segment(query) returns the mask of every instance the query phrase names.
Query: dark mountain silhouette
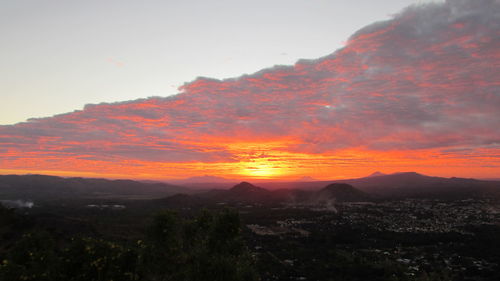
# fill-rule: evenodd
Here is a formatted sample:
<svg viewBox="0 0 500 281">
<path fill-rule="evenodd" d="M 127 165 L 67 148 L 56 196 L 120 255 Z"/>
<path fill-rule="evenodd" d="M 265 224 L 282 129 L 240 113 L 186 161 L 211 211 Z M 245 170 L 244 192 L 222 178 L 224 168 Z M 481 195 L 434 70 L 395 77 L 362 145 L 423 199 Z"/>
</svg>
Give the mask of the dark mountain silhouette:
<svg viewBox="0 0 500 281">
<path fill-rule="evenodd" d="M 356 202 L 369 200 L 370 196 L 348 184 L 340 183 L 331 184 L 320 190 L 314 191 L 310 191 L 295 189 L 280 189 L 271 191 L 254 185 L 247 182 L 242 182 L 227 190 L 212 190 L 194 195 L 175 195 L 164 200 L 169 206 L 177 206 L 179 202 L 183 202 L 188 206 L 196 205 L 204 200 L 206 205 L 220 202 L 261 203 L 263 204 L 280 203 L 306 205 L 333 205 L 334 202 Z"/>
<path fill-rule="evenodd" d="M 328 185 L 334 183 L 346 183 L 351 185 L 362 191 L 380 198 L 386 198 L 427 197 L 429 198 L 454 199 L 476 197 L 500 197 L 500 182 L 496 181 L 490 181 L 462 178 L 448 178 L 427 176 L 414 172 L 402 172 L 388 175 L 369 176 L 361 178 L 330 181 L 300 182 L 274 182 L 260 183 L 261 186 L 272 190 L 277 189 L 286 189 L 318 190 Z"/>
<path fill-rule="evenodd" d="M 187 205 L 211 204 L 223 202 L 229 202 L 272 204 L 279 203 L 313 206 L 319 206 L 324 209 L 335 209 L 334 204 L 341 202 L 359 202 L 386 199 L 422 198 L 461 199 L 475 197 L 485 197 L 500 196 L 500 182 L 475 180 L 475 179 L 432 177 L 413 172 L 405 172 L 388 175 L 378 175 L 355 179 L 331 181 L 299 182 L 279 182 L 261 183 L 257 186 L 247 182 L 242 182 L 228 189 L 215 189 L 199 193 L 195 195 L 180 199 L 171 198 L 173 205 L 178 205 L 181 200 Z M 277 188 L 271 190 L 267 188 Z"/>
<path fill-rule="evenodd" d="M 299 205 L 300 206 L 307 206 L 314 209 L 338 212 L 335 206 L 336 203 L 347 202 L 359 202 L 370 201 L 371 197 L 367 194 L 359 190 L 348 184 L 342 183 L 332 183 L 321 189 L 316 191 L 303 191 L 297 199 L 290 203 Z"/>
<path fill-rule="evenodd" d="M 236 195 L 244 195 L 242 196 L 258 193 L 263 193 L 263 192 L 267 194 L 269 191 L 260 187 L 258 187 L 250 183 L 246 182 L 242 182 L 232 187 L 229 191 L 229 193 Z"/>
<path fill-rule="evenodd" d="M 484 197 L 497 196 L 500 189 L 500 185 L 498 182 L 461 178 L 448 178 L 427 176 L 414 172 L 405 172 L 388 175 L 371 177 L 340 181 L 340 182 L 349 183 L 366 192 L 380 196 L 387 197 L 399 197 L 403 198 L 410 197 L 422 197 L 448 199 L 453 199 L 475 197 Z"/>
<path fill-rule="evenodd" d="M 159 198 L 171 194 L 192 192 L 188 189 L 183 187 L 162 183 L 148 183 L 130 180 L 113 180 L 89 178 L 65 178 L 53 176 L 37 175 L 0 175 L 0 199 L 31 199 L 48 200 L 68 198 Z"/>
<path fill-rule="evenodd" d="M 267 187 L 280 187 L 277 189 L 271 190 L 246 182 L 242 182 L 229 189 L 215 189 L 199 193 L 191 196 L 173 197 L 170 200 L 172 206 L 183 202 L 187 205 L 213 204 L 222 202 L 231 203 L 249 203 L 272 204 L 280 203 L 307 206 L 315 208 L 336 210 L 335 203 L 346 202 L 360 202 L 377 200 L 415 198 L 458 199 L 484 197 L 490 198 L 500 196 L 500 182 L 490 181 L 482 181 L 473 179 L 432 177 L 413 172 L 406 172 L 387 175 L 368 176 L 363 178 L 335 181 L 297 182 L 287 183 L 283 182 L 261 183 Z M 304 190 L 299 187 L 306 187 Z"/>
<path fill-rule="evenodd" d="M 387 175 L 380 175 L 354 179 L 330 181 L 298 182 L 281 182 L 261 183 L 257 186 L 247 182 L 243 182 L 226 189 L 222 186 L 215 185 L 216 189 L 201 192 L 197 191 L 196 199 L 190 198 L 185 200 L 196 200 L 196 205 L 202 201 L 219 202 L 257 202 L 261 203 L 294 202 L 300 203 L 311 199 L 318 192 L 333 196 L 339 201 L 364 201 L 368 193 L 373 198 L 389 199 L 408 198 L 428 198 L 455 199 L 477 197 L 500 197 L 500 182 L 460 178 L 447 178 L 426 176 L 415 172 L 406 172 Z M 13 200 L 47 200 L 67 198 L 161 198 L 179 193 L 190 194 L 195 193 L 191 189 L 164 183 L 152 182 L 148 183 L 130 180 L 114 180 L 87 178 L 67 178 L 39 175 L 5 175 L 0 177 L 0 199 Z M 349 184 L 354 190 L 345 185 L 337 184 Z"/>
<path fill-rule="evenodd" d="M 357 189 L 352 186 L 352 185 L 344 183 L 333 183 L 316 192 L 315 196 L 323 198 L 334 198 L 338 202 L 356 202 L 369 200 L 370 196 L 364 192 Z"/>
<path fill-rule="evenodd" d="M 300 178 L 296 181 L 301 182 L 305 182 L 318 181 L 312 177 L 308 176 L 304 176 Z"/>
<path fill-rule="evenodd" d="M 242 182 L 227 190 L 213 190 L 201 195 L 206 198 L 219 201 L 232 202 L 267 202 L 275 199 L 272 192 L 266 189 L 259 187 L 247 182 Z"/>
<path fill-rule="evenodd" d="M 254 185 L 247 182 L 241 182 L 230 189 L 226 195 L 230 200 L 244 201 L 259 202 L 265 202 L 273 199 L 272 193 L 268 190 Z"/>
<path fill-rule="evenodd" d="M 386 176 L 384 175 L 387 175 L 378 171 L 377 171 L 373 173 L 368 176 L 369 177 Z"/>
<path fill-rule="evenodd" d="M 227 189 L 235 185 L 239 181 L 237 180 L 214 176 L 205 175 L 203 176 L 197 176 L 184 179 L 174 180 L 167 181 L 172 184 L 177 185 L 188 187 L 190 189 L 203 190 L 223 188 L 223 189 Z"/>
<path fill-rule="evenodd" d="M 172 180 L 169 182 L 182 183 L 186 184 L 197 183 L 220 183 L 235 182 L 235 180 L 214 176 L 205 175 L 203 176 L 197 176 L 184 179 L 176 180 Z"/>
</svg>

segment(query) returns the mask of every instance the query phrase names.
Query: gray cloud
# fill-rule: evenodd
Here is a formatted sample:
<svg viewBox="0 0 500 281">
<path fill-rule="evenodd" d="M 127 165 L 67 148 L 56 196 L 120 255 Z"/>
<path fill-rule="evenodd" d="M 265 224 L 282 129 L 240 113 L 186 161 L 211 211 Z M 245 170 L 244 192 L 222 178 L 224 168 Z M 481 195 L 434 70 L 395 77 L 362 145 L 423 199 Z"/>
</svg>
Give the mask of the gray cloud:
<svg viewBox="0 0 500 281">
<path fill-rule="evenodd" d="M 117 103 L 88 105 L 82 110 L 47 118 L 32 119 L 24 123 L 0 127 L 0 156 L 23 159 L 28 154 L 43 157 L 48 153 L 54 157 L 73 156 L 107 161 L 125 159 L 171 162 L 198 162 L 237 161 L 237 157 L 228 150 L 223 140 L 242 141 L 267 141 L 288 137 L 297 140 L 282 149 L 297 152 L 316 153 L 331 152 L 342 148 L 359 147 L 376 150 L 452 149 L 456 147 L 498 149 L 500 142 L 500 31 L 500 2 L 492 0 L 454 0 L 441 4 L 429 4 L 409 7 L 390 20 L 373 24 L 358 31 L 350 38 L 346 47 L 317 60 L 301 60 L 292 66 L 276 66 L 253 74 L 225 80 L 199 78 L 181 87 L 181 94 L 169 97 L 157 97 Z"/>
</svg>

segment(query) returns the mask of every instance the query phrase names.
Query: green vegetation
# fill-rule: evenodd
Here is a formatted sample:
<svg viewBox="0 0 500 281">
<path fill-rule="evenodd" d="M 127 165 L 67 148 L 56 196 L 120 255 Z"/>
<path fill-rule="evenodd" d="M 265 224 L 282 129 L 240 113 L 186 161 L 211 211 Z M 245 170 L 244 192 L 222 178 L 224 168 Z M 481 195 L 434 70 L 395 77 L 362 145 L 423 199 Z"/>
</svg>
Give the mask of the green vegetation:
<svg viewBox="0 0 500 281">
<path fill-rule="evenodd" d="M 184 219 L 172 211 L 161 211 L 154 216 L 142 239 L 134 241 L 111 241 L 98 237 L 73 237 L 68 239 L 38 228 L 32 224 L 19 238 L 12 237 L 19 234 L 19 224 L 24 222 L 24 217 L 4 208 L 0 208 L 0 217 L 2 241 L 0 256 L 0 280 L 31 280 L 44 281 L 71 280 L 75 281 L 134 280 L 196 280 L 241 281 L 259 280 L 253 266 L 253 260 L 240 236 L 240 223 L 238 213 L 226 210 L 215 213 L 206 211 L 191 219 Z"/>
<path fill-rule="evenodd" d="M 190 206 L 169 200 L 102 200 L 77 198 L 72 200 L 37 201 L 34 207 L 14 210 L 0 207 L 0 281 L 33 280 L 113 280 L 117 281 L 146 280 L 202 280 L 323 281 L 400 280 L 479 281 L 500 280 L 498 261 L 500 256 L 500 215 L 488 210 L 498 210 L 499 204 L 488 201 L 442 201 L 412 200 L 364 204 L 337 204 L 337 212 L 312 210 L 307 208 L 285 208 L 279 205 L 241 203 L 209 204 Z M 411 230 L 415 226 L 432 227 L 433 231 Z M 251 226 L 259 226 L 266 231 L 256 231 Z"/>
</svg>

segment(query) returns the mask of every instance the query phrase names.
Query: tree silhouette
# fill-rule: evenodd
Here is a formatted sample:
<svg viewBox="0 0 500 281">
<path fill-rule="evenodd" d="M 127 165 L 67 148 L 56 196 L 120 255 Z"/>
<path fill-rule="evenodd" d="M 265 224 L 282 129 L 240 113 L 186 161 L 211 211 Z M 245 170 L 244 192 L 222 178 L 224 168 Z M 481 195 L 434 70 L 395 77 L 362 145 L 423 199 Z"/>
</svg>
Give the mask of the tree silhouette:
<svg viewBox="0 0 500 281">
<path fill-rule="evenodd" d="M 0 280 L 83 281 L 104 281 L 113 280 L 128 281 L 145 280 L 157 281 L 161 280 L 192 281 L 246 281 L 259 280 L 252 264 L 253 260 L 240 236 L 240 224 L 238 212 L 226 210 L 219 213 L 204 211 L 197 217 L 192 219 L 184 219 L 172 211 L 163 211 L 156 214 L 147 228 L 143 239 L 136 241 L 111 241 L 97 237 L 76 237 L 71 238 L 61 237 L 36 228 L 21 237 L 4 253 L 0 252 Z M 0 229 L 13 224 L 16 220 L 16 214 L 8 210 L 0 209 Z"/>
</svg>

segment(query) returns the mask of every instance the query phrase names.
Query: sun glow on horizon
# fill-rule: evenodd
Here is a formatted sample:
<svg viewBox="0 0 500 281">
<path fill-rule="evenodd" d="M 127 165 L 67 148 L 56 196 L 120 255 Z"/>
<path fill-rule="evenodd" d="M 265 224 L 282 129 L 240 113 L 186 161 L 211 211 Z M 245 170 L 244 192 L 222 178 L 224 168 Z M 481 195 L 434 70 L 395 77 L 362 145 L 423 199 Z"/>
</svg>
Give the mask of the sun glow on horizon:
<svg viewBox="0 0 500 281">
<path fill-rule="evenodd" d="M 373 151 L 365 149 L 346 149 L 328 153 L 299 153 L 281 150 L 277 148 L 284 144 L 272 141 L 273 145 L 262 143 L 258 150 L 255 145 L 242 144 L 238 146 L 238 154 L 233 151 L 234 161 L 172 163 L 149 161 L 100 161 L 92 159 L 83 159 L 79 157 L 67 157 L 62 161 L 54 162 L 50 159 L 38 158 L 12 160 L 4 159 L 3 161 L 10 169 L 0 168 L 0 174 L 44 174 L 68 177 L 103 177 L 113 179 L 122 178 L 144 180 L 156 180 L 167 181 L 171 179 L 179 179 L 202 175 L 209 175 L 238 180 L 250 180 L 291 181 L 296 180 L 306 175 L 319 180 L 333 180 L 337 179 L 362 177 L 377 171 L 382 171 L 386 173 L 413 171 L 428 175 L 449 177 L 498 178 L 499 159 L 492 156 L 496 150 L 485 150 L 471 159 L 458 154 L 449 153 L 444 156 L 439 149 L 426 149 L 415 151 Z M 485 167 L 484 163 L 490 163 L 490 167 Z M 229 146 L 236 147 L 237 143 L 233 143 Z"/>
<path fill-rule="evenodd" d="M 245 176 L 257 178 L 277 178 L 284 175 L 281 167 L 275 164 L 264 159 L 259 160 L 252 163 L 248 163 L 247 165 L 241 172 L 242 175 Z"/>
</svg>

